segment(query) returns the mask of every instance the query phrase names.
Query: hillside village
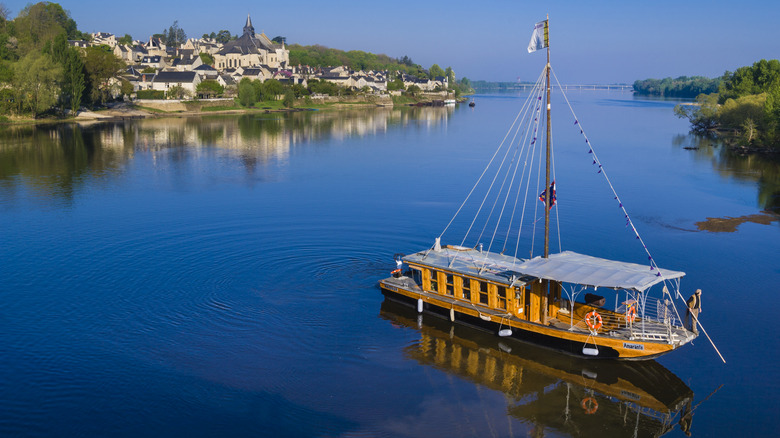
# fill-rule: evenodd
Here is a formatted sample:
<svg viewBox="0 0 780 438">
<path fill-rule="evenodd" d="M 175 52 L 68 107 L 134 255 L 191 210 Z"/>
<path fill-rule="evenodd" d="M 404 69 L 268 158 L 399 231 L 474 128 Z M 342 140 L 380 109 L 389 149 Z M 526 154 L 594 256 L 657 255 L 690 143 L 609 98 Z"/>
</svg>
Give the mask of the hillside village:
<svg viewBox="0 0 780 438">
<path fill-rule="evenodd" d="M 178 46 L 168 46 L 159 38 L 151 37 L 146 42 L 136 41 L 129 45 L 119 44 L 117 37 L 109 33 L 93 33 L 91 41 L 69 40 L 70 45 L 78 47 L 105 45 L 113 49 L 113 53 L 129 66 L 119 79 L 129 81 L 135 92 L 146 90 L 166 91 L 174 87 L 181 87 L 189 98 L 197 96 L 197 85 L 203 81 L 212 79 L 225 88 L 227 94 L 235 93 L 236 84 L 244 78 L 262 82 L 274 78 L 283 84 L 307 86 L 308 81 L 316 79 L 333 83 L 344 88 L 379 94 L 388 93 L 388 71 L 353 71 L 346 66 L 322 67 L 290 65 L 290 53 L 285 44 L 272 41 L 263 33 L 257 34 L 248 14 L 240 37 L 223 44 L 211 38 L 190 39 Z M 447 76 L 424 79 L 401 72 L 392 72 L 394 78 L 402 79 L 405 89 L 413 85 L 424 91 L 447 90 L 449 86 Z M 208 54 L 214 61 L 213 65 L 204 64 L 201 53 Z"/>
</svg>

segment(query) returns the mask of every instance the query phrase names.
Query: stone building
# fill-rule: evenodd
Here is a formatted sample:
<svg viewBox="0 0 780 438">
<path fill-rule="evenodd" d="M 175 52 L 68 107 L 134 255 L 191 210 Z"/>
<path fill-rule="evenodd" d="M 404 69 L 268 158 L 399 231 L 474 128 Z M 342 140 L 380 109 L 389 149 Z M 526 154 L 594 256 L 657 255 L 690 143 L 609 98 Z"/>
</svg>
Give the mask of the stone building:
<svg viewBox="0 0 780 438">
<path fill-rule="evenodd" d="M 285 68 L 289 62 L 289 52 L 284 45 L 273 42 L 263 33 L 256 34 L 249 15 L 243 30 L 243 35 L 237 39 L 226 43 L 214 56 L 216 70 L 234 69 L 240 67 L 257 67 L 262 65 L 275 69 Z"/>
</svg>

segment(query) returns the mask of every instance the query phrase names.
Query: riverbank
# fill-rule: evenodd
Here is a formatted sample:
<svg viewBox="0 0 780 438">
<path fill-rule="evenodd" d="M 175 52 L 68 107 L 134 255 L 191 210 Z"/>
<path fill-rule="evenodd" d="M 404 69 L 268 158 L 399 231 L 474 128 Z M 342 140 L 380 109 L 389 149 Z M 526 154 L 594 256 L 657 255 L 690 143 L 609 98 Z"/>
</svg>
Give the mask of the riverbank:
<svg viewBox="0 0 780 438">
<path fill-rule="evenodd" d="M 263 102 L 254 107 L 241 107 L 234 98 L 205 99 L 199 100 L 138 100 L 131 102 L 111 102 L 101 109 L 80 111 L 74 116 L 69 114 L 32 119 L 21 117 L 6 117 L 0 125 L 50 124 L 55 123 L 88 123 L 134 119 L 169 117 L 186 117 L 219 114 L 272 113 L 310 111 L 339 110 L 361 108 L 432 105 L 443 103 L 444 99 L 451 98 L 451 94 L 443 93 L 425 93 L 415 97 L 383 95 L 353 96 L 310 96 L 305 99 L 298 99 L 291 108 L 284 107 L 281 101 Z M 461 98 L 461 102 L 466 100 Z"/>
</svg>

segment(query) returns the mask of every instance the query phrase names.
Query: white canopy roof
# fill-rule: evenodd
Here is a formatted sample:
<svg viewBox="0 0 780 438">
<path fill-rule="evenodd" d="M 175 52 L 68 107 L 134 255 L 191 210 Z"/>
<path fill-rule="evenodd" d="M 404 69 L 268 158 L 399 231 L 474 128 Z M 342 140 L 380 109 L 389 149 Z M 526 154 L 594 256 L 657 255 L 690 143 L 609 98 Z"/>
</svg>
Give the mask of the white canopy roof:
<svg viewBox="0 0 780 438">
<path fill-rule="evenodd" d="M 544 279 L 596 287 L 602 287 L 628 289 L 642 291 L 666 279 L 673 279 L 683 277 L 686 273 L 670 270 L 660 269 L 661 276 L 658 269 L 651 270 L 649 266 L 610 260 L 580 254 L 568 251 L 551 255 L 547 258 L 537 257 L 518 265 L 515 269 L 524 274 Z"/>
</svg>

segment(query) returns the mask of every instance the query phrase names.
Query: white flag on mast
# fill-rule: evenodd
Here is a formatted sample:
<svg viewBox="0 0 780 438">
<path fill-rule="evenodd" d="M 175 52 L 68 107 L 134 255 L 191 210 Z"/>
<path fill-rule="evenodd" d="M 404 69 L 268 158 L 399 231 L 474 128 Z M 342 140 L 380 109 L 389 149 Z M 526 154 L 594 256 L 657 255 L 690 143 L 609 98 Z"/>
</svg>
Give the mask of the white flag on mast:
<svg viewBox="0 0 780 438">
<path fill-rule="evenodd" d="M 537 50 L 548 47 L 548 33 L 547 20 L 543 21 L 535 24 L 531 40 L 528 46 L 528 52 L 531 53 Z"/>
</svg>

